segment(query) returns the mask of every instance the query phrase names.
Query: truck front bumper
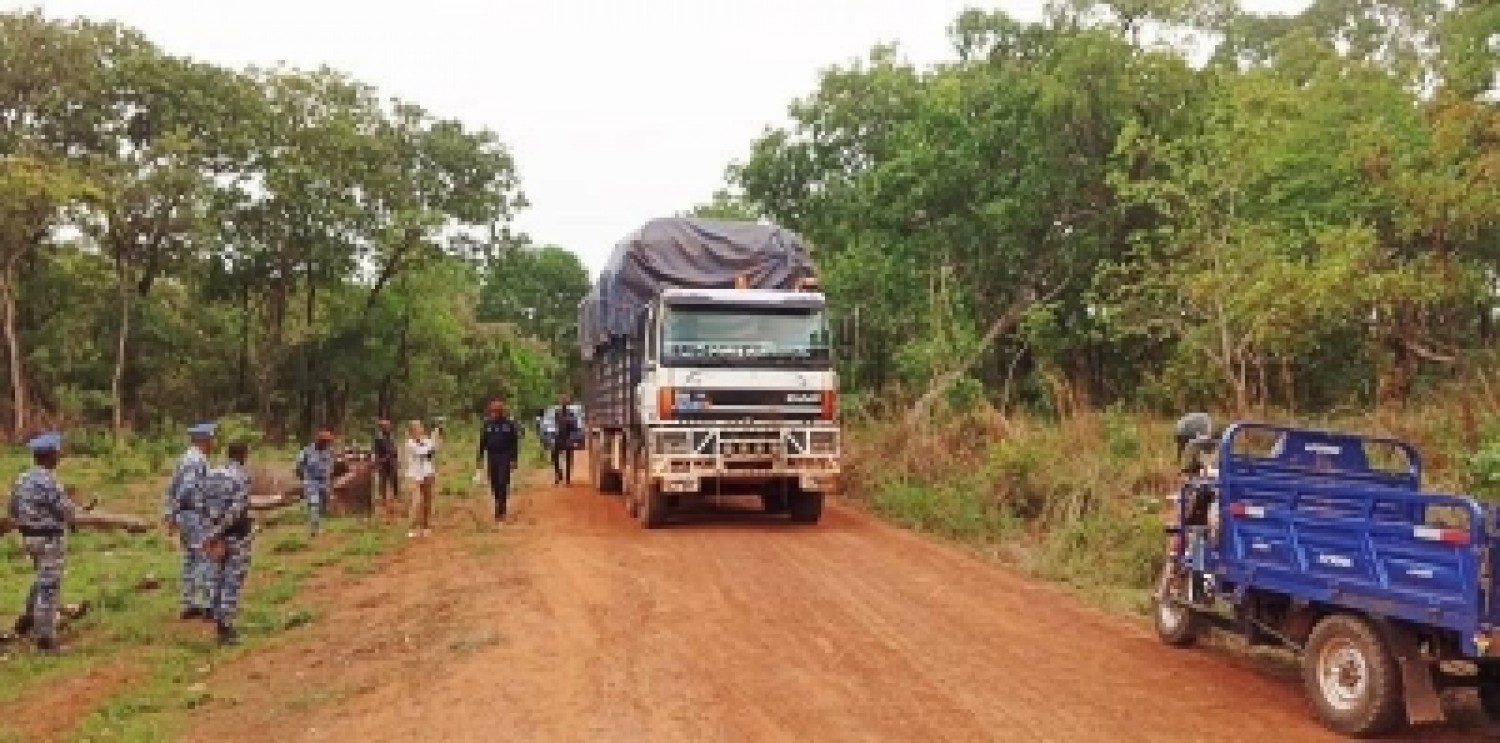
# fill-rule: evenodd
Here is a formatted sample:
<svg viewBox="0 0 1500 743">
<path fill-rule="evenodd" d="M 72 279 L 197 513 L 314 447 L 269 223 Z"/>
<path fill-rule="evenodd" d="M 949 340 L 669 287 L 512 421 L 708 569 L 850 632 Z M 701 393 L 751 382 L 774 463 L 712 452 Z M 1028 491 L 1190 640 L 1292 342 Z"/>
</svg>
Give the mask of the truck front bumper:
<svg viewBox="0 0 1500 743">
<path fill-rule="evenodd" d="M 795 479 L 803 490 L 821 492 L 836 490 L 841 469 L 840 430 L 834 426 L 745 427 L 676 426 L 653 431 L 648 442 L 651 476 L 660 482 L 666 492 L 677 493 L 696 492 L 704 479 L 713 478 L 725 481 L 760 482 L 781 479 Z"/>
</svg>

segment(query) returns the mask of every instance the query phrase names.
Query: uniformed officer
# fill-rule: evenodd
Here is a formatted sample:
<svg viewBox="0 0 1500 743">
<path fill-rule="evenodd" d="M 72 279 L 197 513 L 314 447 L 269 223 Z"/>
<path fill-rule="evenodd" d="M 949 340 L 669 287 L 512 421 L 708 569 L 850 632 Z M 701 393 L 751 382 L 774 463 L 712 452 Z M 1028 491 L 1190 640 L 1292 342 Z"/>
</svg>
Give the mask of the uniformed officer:
<svg viewBox="0 0 1500 743">
<path fill-rule="evenodd" d="M 299 454 L 296 465 L 296 474 L 303 483 L 304 493 L 308 506 L 310 534 L 316 537 L 320 530 L 322 513 L 331 488 L 333 461 L 331 446 L 333 435 L 331 431 L 323 429 L 318 431 L 313 442 L 303 448 Z"/>
<path fill-rule="evenodd" d="M 318 537 L 318 530 L 323 527 L 323 508 L 329 498 L 329 492 L 333 487 L 333 432 L 324 427 L 297 455 L 297 479 L 302 480 L 302 495 L 308 499 L 308 532 Z"/>
<path fill-rule="evenodd" d="M 507 415 L 504 402 L 497 399 L 488 404 L 488 417 L 482 426 L 478 447 L 475 480 L 479 479 L 481 471 L 486 463 L 489 483 L 495 503 L 494 519 L 498 522 L 503 521 L 506 515 L 511 475 L 518 465 L 519 447 L 519 430 L 515 422 Z"/>
<path fill-rule="evenodd" d="M 20 532 L 24 548 L 34 564 L 35 578 L 27 597 L 25 611 L 15 625 L 16 635 L 33 634 L 39 650 L 48 654 L 58 652 L 57 629 L 65 555 L 65 534 L 76 518 L 76 510 L 54 473 L 61 459 L 61 436 L 55 432 L 38 435 L 27 442 L 35 465 L 18 477 L 13 486 L 8 507 L 8 514 Z"/>
<path fill-rule="evenodd" d="M 180 579 L 181 619 L 209 619 L 208 602 L 209 566 L 199 546 L 202 540 L 198 489 L 209 470 L 208 456 L 212 453 L 216 423 L 204 422 L 189 428 L 190 445 L 179 460 L 163 498 L 162 513 L 166 530 L 177 534 L 182 552 L 182 571 Z"/>
<path fill-rule="evenodd" d="M 217 626 L 217 637 L 221 645 L 237 644 L 238 636 L 234 626 L 241 591 L 251 563 L 252 525 L 250 514 L 250 475 L 244 466 L 248 455 L 248 444 L 236 441 L 228 446 L 226 463 L 210 472 L 202 490 L 203 543 L 201 547 L 211 564 L 211 612 Z"/>
</svg>

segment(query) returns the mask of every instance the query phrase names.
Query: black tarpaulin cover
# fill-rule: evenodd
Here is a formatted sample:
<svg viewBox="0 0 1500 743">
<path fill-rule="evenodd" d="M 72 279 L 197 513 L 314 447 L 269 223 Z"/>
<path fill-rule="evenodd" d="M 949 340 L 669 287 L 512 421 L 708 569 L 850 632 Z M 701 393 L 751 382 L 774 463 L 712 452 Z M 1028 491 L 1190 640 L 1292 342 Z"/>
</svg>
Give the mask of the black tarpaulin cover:
<svg viewBox="0 0 1500 743">
<path fill-rule="evenodd" d="M 598 280 L 579 308 L 579 341 L 584 358 L 611 337 L 630 333 L 641 308 L 667 288 L 726 289 L 735 287 L 737 278 L 744 275 L 748 288 L 794 290 L 802 280 L 817 275 L 803 238 L 783 228 L 753 223 L 678 217 L 652 220 L 619 242 Z"/>
</svg>

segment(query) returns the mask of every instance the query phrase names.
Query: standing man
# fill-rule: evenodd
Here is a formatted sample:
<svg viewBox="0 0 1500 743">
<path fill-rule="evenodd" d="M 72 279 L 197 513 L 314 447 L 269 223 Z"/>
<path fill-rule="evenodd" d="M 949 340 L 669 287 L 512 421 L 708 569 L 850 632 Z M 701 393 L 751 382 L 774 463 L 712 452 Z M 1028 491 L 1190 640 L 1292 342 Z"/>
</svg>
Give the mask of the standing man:
<svg viewBox="0 0 1500 743">
<path fill-rule="evenodd" d="M 199 487 L 208 473 L 208 455 L 211 455 L 216 424 L 210 422 L 199 424 L 188 429 L 190 445 L 177 463 L 173 476 L 163 497 L 162 512 L 166 530 L 178 536 L 182 557 L 180 586 L 182 609 L 180 617 L 184 620 L 209 618 L 208 605 L 208 564 L 198 545 L 202 542 L 199 497 Z"/>
<path fill-rule="evenodd" d="M 302 449 L 296 462 L 296 474 L 302 481 L 309 514 L 309 526 L 311 536 L 315 537 L 319 534 L 323 508 L 330 491 L 333 460 L 331 449 L 333 434 L 327 429 L 321 429 L 317 433 L 313 442 Z"/>
<path fill-rule="evenodd" d="M 555 475 L 555 484 L 570 483 L 573 463 L 573 448 L 580 424 L 575 413 L 571 409 L 571 396 L 562 395 L 554 416 L 555 429 L 551 449 L 551 459 Z"/>
<path fill-rule="evenodd" d="M 379 498 L 389 505 L 386 494 L 389 489 L 391 500 L 400 501 L 399 480 L 397 474 L 397 451 L 392 434 L 392 425 L 389 420 L 381 419 L 378 425 L 378 430 L 372 442 L 372 451 L 376 467 Z"/>
<path fill-rule="evenodd" d="M 244 467 L 248 454 L 248 444 L 238 441 L 229 445 L 227 452 L 228 460 L 223 467 L 212 469 L 205 481 L 200 513 L 203 525 L 203 540 L 200 547 L 212 564 L 211 579 L 211 615 L 216 623 L 218 640 L 221 645 L 237 645 L 238 635 L 234 628 L 240 594 L 251 563 L 252 525 L 250 514 L 250 476 Z"/>
<path fill-rule="evenodd" d="M 34 564 L 35 578 L 27 597 L 25 613 L 16 621 L 16 635 L 34 634 L 37 647 L 41 652 L 50 654 L 58 652 L 57 625 L 65 552 L 65 532 L 73 523 L 77 512 L 54 473 L 60 461 L 61 436 L 56 433 L 46 433 L 33 438 L 26 443 L 32 454 L 34 466 L 18 477 L 13 486 L 8 507 L 8 514 L 20 532 L 24 548 Z"/>
<path fill-rule="evenodd" d="M 519 431 L 515 423 L 506 413 L 504 402 L 496 398 L 488 404 L 488 417 L 482 427 L 479 439 L 475 478 L 477 483 L 487 459 L 489 484 L 495 501 L 495 522 L 502 522 L 506 516 L 511 474 L 518 466 L 519 446 Z"/>
</svg>

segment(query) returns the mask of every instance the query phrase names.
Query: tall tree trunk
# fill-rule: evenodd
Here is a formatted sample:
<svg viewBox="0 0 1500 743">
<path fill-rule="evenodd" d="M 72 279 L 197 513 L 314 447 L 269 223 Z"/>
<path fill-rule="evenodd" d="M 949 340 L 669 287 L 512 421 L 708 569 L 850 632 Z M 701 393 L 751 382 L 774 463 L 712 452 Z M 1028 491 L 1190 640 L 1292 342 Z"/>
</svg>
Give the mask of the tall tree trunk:
<svg viewBox="0 0 1500 743">
<path fill-rule="evenodd" d="M 1288 413 L 1295 416 L 1297 409 L 1295 382 L 1290 363 L 1286 357 L 1282 357 L 1279 362 L 1283 392 Z"/>
<path fill-rule="evenodd" d="M 3 329 L 9 365 L 9 372 L 12 397 L 12 435 L 18 437 L 24 435 L 27 422 L 27 399 L 20 342 L 16 326 L 17 304 L 15 294 L 17 286 L 16 274 L 19 256 L 13 256 L 8 259 L 0 273 L 0 310 L 3 314 Z"/>
<path fill-rule="evenodd" d="M 119 442 L 125 427 L 124 377 L 127 359 L 132 310 L 131 291 L 127 279 L 126 271 L 124 265 L 117 265 L 117 272 L 120 307 L 120 324 L 116 347 L 116 355 L 111 384 L 111 392 L 113 408 L 112 419 L 112 429 L 115 440 Z"/>
<path fill-rule="evenodd" d="M 390 369 L 382 381 L 379 397 L 379 415 L 384 418 L 390 419 L 394 414 L 396 406 L 396 379 L 400 376 L 404 376 L 406 361 L 410 322 L 410 311 L 404 313 L 401 326 L 398 335 L 398 343 Z"/>
<path fill-rule="evenodd" d="M 241 288 L 241 334 L 237 366 L 237 397 L 241 407 L 247 407 L 251 401 L 249 374 L 251 343 L 250 290 L 248 280 Z"/>
<path fill-rule="evenodd" d="M 1018 297 L 991 324 L 971 356 L 936 376 L 925 393 L 918 399 L 909 412 L 907 419 L 908 424 L 923 425 L 928 421 L 932 405 L 979 360 L 998 339 L 1017 324 L 1027 310 L 1038 302 L 1047 301 L 1058 294 L 1067 283 L 1063 281 L 1046 296 L 1040 298 L 1027 294 Z"/>
<path fill-rule="evenodd" d="M 305 315 L 307 338 L 304 345 L 305 379 L 303 394 L 304 406 L 303 415 L 304 431 L 310 435 L 317 428 L 316 413 L 317 367 L 314 349 L 314 329 L 316 321 L 316 283 L 313 264 L 309 262 L 307 270 L 307 289 Z"/>
</svg>

